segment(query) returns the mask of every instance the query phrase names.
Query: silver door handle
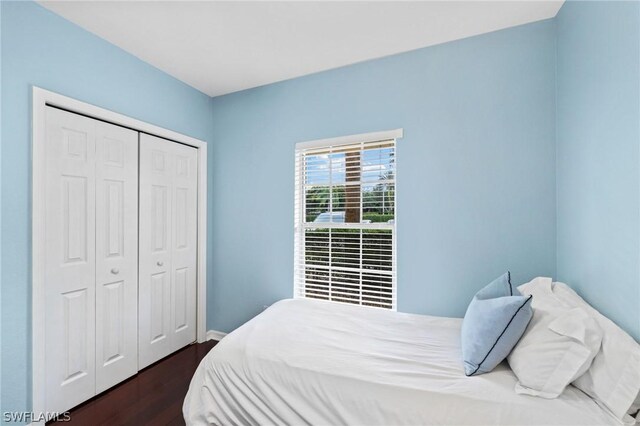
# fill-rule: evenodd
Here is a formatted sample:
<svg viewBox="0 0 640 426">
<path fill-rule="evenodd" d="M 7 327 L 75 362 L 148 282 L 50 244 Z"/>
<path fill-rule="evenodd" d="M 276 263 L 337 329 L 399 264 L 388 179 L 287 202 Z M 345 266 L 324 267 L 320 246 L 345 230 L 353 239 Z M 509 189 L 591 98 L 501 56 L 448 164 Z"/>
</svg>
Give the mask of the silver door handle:
<svg viewBox="0 0 640 426">
<path fill-rule="evenodd" d="M 112 268 L 111 271 L 111 273 L 115 275 L 119 273 L 119 269 L 117 268 Z"/>
<path fill-rule="evenodd" d="M 157 266 L 163 266 L 164 263 L 161 261 L 157 261 Z"/>
</svg>

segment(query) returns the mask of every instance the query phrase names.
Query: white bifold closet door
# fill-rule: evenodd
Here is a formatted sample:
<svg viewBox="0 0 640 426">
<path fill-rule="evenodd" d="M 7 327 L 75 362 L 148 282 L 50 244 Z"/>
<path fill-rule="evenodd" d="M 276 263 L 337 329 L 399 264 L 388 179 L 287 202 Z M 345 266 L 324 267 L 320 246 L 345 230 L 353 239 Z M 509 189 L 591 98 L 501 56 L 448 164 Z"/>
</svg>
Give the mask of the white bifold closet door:
<svg viewBox="0 0 640 426">
<path fill-rule="evenodd" d="M 47 106 L 46 115 L 46 179 L 45 204 L 46 215 L 45 308 L 45 326 L 46 410 L 63 412 L 137 372 L 137 275 L 138 133 L 134 131 Z"/>
<path fill-rule="evenodd" d="M 143 368 L 196 340 L 196 310 L 197 202 L 197 149 L 146 134 L 140 134 L 140 210 L 139 275 L 139 369 Z"/>
</svg>

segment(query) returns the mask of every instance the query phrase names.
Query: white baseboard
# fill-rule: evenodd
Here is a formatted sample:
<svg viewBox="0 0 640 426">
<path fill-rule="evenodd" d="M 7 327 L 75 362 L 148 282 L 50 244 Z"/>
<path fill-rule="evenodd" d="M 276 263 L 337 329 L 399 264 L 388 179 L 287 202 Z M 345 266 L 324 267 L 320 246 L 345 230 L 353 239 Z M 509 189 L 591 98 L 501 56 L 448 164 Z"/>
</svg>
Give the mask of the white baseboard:
<svg viewBox="0 0 640 426">
<path fill-rule="evenodd" d="M 214 340 L 219 341 L 227 335 L 227 333 L 219 331 L 213 330 L 208 330 L 206 333 L 206 340 Z"/>
</svg>

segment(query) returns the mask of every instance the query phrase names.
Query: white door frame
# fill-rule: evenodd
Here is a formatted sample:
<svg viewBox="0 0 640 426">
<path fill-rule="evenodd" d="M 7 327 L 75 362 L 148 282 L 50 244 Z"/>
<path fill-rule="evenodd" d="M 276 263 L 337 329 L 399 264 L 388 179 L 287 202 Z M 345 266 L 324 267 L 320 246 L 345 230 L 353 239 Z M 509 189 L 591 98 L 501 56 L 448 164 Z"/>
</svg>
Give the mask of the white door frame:
<svg viewBox="0 0 640 426">
<path fill-rule="evenodd" d="M 45 410 L 46 373 L 45 368 L 45 313 L 44 283 L 45 261 L 45 215 L 46 137 L 46 105 L 53 106 L 111 123 L 194 147 L 198 149 L 198 225 L 197 246 L 197 321 L 196 334 L 198 342 L 204 342 L 206 338 L 206 274 L 207 206 L 207 141 L 200 140 L 68 97 L 33 86 L 32 99 L 32 349 L 32 411 L 37 416 Z"/>
</svg>

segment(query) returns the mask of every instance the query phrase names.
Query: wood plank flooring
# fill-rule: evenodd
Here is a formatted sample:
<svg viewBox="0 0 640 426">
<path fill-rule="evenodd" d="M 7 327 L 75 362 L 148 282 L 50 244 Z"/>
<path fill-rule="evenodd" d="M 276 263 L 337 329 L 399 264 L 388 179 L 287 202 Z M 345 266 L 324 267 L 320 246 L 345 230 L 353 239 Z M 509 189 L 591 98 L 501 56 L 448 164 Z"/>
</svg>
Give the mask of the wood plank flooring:
<svg viewBox="0 0 640 426">
<path fill-rule="evenodd" d="M 135 376 L 86 402 L 70 411 L 71 418 L 69 422 L 59 422 L 50 424 L 76 425 L 184 425 L 182 414 L 182 405 L 191 379 L 201 360 L 217 342 L 209 341 L 201 344 L 193 344 L 150 366 L 140 372 Z"/>
</svg>

